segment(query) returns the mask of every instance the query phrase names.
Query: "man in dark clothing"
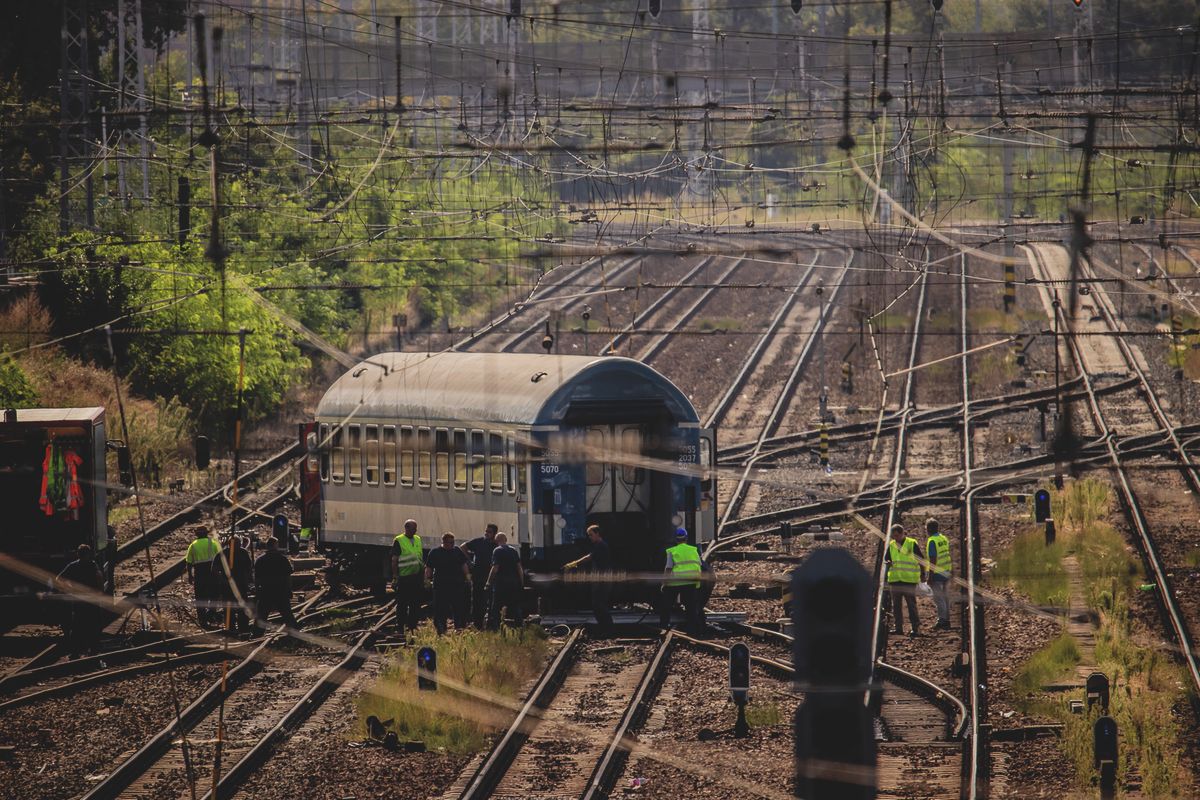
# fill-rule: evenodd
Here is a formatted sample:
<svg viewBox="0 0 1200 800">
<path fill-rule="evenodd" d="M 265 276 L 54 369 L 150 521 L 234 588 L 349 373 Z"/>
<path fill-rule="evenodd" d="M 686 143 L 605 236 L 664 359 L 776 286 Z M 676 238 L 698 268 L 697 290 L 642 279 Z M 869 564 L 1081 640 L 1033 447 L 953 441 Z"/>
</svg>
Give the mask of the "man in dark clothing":
<svg viewBox="0 0 1200 800">
<path fill-rule="evenodd" d="M 80 544 L 76 552 L 77 558 L 66 566 L 58 575 L 54 583 L 55 589 L 74 595 L 66 604 L 63 620 L 64 637 L 72 659 L 84 653 L 95 653 L 99 631 L 100 609 L 93 603 L 97 600 L 92 594 L 101 592 L 104 584 L 103 574 L 94 560 L 92 548 L 86 544 Z"/>
<path fill-rule="evenodd" d="M 483 630 L 488 610 L 488 595 L 484 588 L 491 568 L 492 554 L 496 546 L 495 539 L 499 528 L 494 524 L 488 524 L 483 535 L 475 538 L 461 546 L 470 561 L 472 584 L 472 612 L 473 622 L 476 628 Z"/>
<path fill-rule="evenodd" d="M 254 566 L 245 543 L 238 536 L 228 536 L 225 541 L 225 546 L 213 561 L 212 583 L 216 595 L 228 610 L 221 614 L 219 622 L 228 630 L 241 634 L 251 632 L 250 623 L 246 610 L 253 581 Z M 235 586 L 237 591 L 236 597 L 234 591 Z"/>
<path fill-rule="evenodd" d="M 524 624 L 524 618 L 521 595 L 523 590 L 524 575 L 519 553 L 512 547 L 507 545 L 507 537 L 501 532 L 495 536 L 496 547 L 492 555 L 492 564 L 485 587 L 492 592 L 491 604 L 487 623 L 490 630 L 499 630 L 503 609 L 507 609 L 518 627 Z"/>
<path fill-rule="evenodd" d="M 431 550 L 426 558 L 425 575 L 432 582 L 433 596 L 432 611 L 435 628 L 440 636 L 446 632 L 448 616 L 453 618 L 455 629 L 461 632 L 466 626 L 466 584 L 469 576 L 468 557 L 456 546 L 453 533 L 447 532 L 442 535 L 442 546 Z"/>
<path fill-rule="evenodd" d="M 582 557 L 565 565 L 568 570 L 576 569 L 584 564 L 589 564 L 591 574 L 590 587 L 590 596 L 593 613 L 596 619 L 599 633 L 604 634 L 610 630 L 613 624 L 613 619 L 610 611 L 612 586 L 612 558 L 609 546 L 603 537 L 601 529 L 598 525 L 590 525 L 586 531 L 589 543 L 589 553 Z"/>
<path fill-rule="evenodd" d="M 295 628 L 299 627 L 291 609 L 291 576 L 293 569 L 289 559 L 280 549 L 278 541 L 273 537 L 267 540 L 267 551 L 257 558 L 254 565 L 254 577 L 257 589 L 256 612 L 256 621 L 263 628 L 271 611 L 279 611 L 284 622 L 288 627 Z"/>
</svg>

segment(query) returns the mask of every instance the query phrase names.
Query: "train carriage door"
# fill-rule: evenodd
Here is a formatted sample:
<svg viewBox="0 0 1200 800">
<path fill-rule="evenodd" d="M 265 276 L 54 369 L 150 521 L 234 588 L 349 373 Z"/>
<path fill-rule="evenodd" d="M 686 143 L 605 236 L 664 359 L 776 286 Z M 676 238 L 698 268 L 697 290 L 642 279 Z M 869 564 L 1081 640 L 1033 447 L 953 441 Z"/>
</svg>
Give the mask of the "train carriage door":
<svg viewBox="0 0 1200 800">
<path fill-rule="evenodd" d="M 587 427 L 584 440 L 587 488 L 587 515 L 606 514 L 648 513 L 650 506 L 650 494 L 647 470 L 637 461 L 644 455 L 645 431 L 641 425 L 604 425 Z"/>
<path fill-rule="evenodd" d="M 716 433 L 714 429 L 700 429 L 700 445 L 699 462 L 701 469 L 700 497 L 697 512 L 697 520 L 696 541 L 706 543 L 715 539 L 717 531 L 716 494 L 716 472 L 715 468 L 716 448 Z"/>
</svg>

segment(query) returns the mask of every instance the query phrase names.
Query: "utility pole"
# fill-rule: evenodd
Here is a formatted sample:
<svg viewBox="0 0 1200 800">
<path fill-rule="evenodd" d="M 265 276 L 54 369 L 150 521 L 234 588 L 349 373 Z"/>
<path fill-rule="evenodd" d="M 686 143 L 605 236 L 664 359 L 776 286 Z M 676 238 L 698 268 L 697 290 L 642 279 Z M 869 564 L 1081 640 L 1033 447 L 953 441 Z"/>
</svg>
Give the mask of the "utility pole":
<svg viewBox="0 0 1200 800">
<path fill-rule="evenodd" d="M 72 165 L 81 165 L 86 196 L 85 225 L 90 228 L 94 226 L 94 199 L 91 172 L 86 165 L 91 156 L 89 78 L 90 64 L 87 22 L 88 18 L 88 0 L 64 0 L 61 34 L 60 69 L 60 167 L 59 227 L 61 236 L 66 236 L 70 231 L 72 220 L 69 196 L 72 188 Z"/>
</svg>

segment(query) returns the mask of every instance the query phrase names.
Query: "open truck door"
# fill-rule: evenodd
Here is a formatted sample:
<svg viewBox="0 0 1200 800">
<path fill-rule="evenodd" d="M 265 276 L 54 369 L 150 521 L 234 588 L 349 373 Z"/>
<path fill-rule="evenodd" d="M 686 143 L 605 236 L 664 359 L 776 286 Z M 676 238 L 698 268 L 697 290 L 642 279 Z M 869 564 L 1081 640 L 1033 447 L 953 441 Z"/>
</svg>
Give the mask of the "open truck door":
<svg viewBox="0 0 1200 800">
<path fill-rule="evenodd" d="M 707 543 L 716 539 L 718 522 L 717 513 L 717 502 L 716 457 L 717 450 L 716 430 L 712 428 L 700 429 L 700 445 L 699 462 L 701 469 L 701 477 L 700 496 L 698 506 L 696 539 L 698 543 Z"/>
</svg>

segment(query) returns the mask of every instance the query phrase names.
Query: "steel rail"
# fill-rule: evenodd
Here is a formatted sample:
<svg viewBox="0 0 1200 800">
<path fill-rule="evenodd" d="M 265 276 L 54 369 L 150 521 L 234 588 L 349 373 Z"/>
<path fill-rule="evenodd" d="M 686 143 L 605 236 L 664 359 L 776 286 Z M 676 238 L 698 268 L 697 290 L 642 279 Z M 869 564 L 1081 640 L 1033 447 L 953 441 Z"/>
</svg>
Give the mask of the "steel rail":
<svg viewBox="0 0 1200 800">
<path fill-rule="evenodd" d="M 1089 411 L 1094 423 L 1103 435 L 1108 452 L 1112 471 L 1116 476 L 1124 505 L 1137 536 L 1145 561 L 1151 568 L 1161 606 L 1167 618 L 1167 624 L 1177 641 L 1178 649 L 1191 680 L 1193 692 L 1200 693 L 1200 669 L 1189 629 L 1175 598 L 1171 582 L 1149 529 L 1149 525 L 1125 468 L 1097 396 L 1089 391 L 1088 397 Z M 1193 485 L 1193 491 L 1200 491 L 1200 483 L 1187 455 L 1164 414 L 1153 390 L 1131 351 L 1121 338 L 1116 338 L 1126 362 L 1143 383 L 1143 397 L 1162 428 L 1167 429 L 1184 475 Z M 1088 387 L 1092 387 L 1092 380 L 1075 337 L 1067 336 L 1067 345 L 1076 368 Z M 1116 329 L 1115 321 L 1106 303 L 1097 303 L 1110 326 Z M 1071 330 L 1060 305 L 1055 311 L 1065 330 Z M 1033 246 L 1026 251 L 1035 255 L 1035 262 L 1042 257 Z"/>
<path fill-rule="evenodd" d="M 361 635 L 341 660 L 322 675 L 314 685 L 243 756 L 230 766 L 214 787 L 204 794 L 203 800 L 211 800 L 215 797 L 232 797 L 250 775 L 297 729 L 339 688 L 352 673 L 358 670 L 367 658 L 366 652 L 392 618 L 385 612 L 377 622 Z"/>
<path fill-rule="evenodd" d="M 631 737 L 631 731 L 642 725 L 667 675 L 671 654 L 680 635 L 673 631 L 667 631 L 647 666 L 632 697 L 624 712 L 604 753 L 596 764 L 581 800 L 602 800 L 608 797 L 619 777 L 634 743 Z"/>
<path fill-rule="evenodd" d="M 928 287 L 927 274 L 923 274 L 920 280 L 921 284 L 913 326 L 908 363 L 903 392 L 900 401 L 901 416 L 893 457 L 892 474 L 888 484 L 890 495 L 885 512 L 885 524 L 877 552 L 877 563 L 874 577 L 876 584 L 873 606 L 871 652 L 871 672 L 866 685 L 871 686 L 875 685 L 874 664 L 886 655 L 886 636 L 881 636 L 885 612 L 883 596 L 886 588 L 885 571 L 887 550 L 892 540 L 891 528 L 896 518 L 896 502 L 901 491 L 901 473 L 906 459 L 908 430 L 908 421 L 913 410 L 913 394 L 916 372 L 912 369 L 916 364 Z"/>
<path fill-rule="evenodd" d="M 975 504 L 973 443 L 971 433 L 969 355 L 967 257 L 964 252 L 960 257 L 961 274 L 960 289 L 960 327 L 962 426 L 962 477 L 964 498 L 962 536 L 966 592 L 964 642 L 968 656 L 966 693 L 970 710 L 969 733 L 965 741 L 965 793 L 967 800 L 973 800 L 982 793 L 986 796 L 987 786 L 980 787 L 981 780 L 986 781 L 986 743 L 981 742 L 981 719 L 986 717 L 985 696 L 981 699 L 980 692 L 986 676 L 981 665 L 980 652 L 985 648 L 983 610 L 976 597 L 976 581 L 982 576 Z M 981 758 L 985 762 L 982 766 L 985 774 L 981 775 Z"/>
<path fill-rule="evenodd" d="M 116 552 L 116 562 L 120 563 L 138 554 L 141 550 L 188 523 L 199 519 L 204 511 L 214 507 L 224 508 L 227 504 L 225 500 L 225 492 L 233 487 L 233 482 L 229 481 L 172 516 L 119 546 Z M 238 478 L 239 487 L 247 485 L 265 471 L 273 468 L 288 460 L 303 454 L 302 445 L 298 442 L 286 447 L 270 456 L 263 462 L 249 469 Z"/>
<path fill-rule="evenodd" d="M 535 320 L 519 331 L 504 339 L 499 348 L 499 352 L 512 352 L 524 341 L 538 332 L 552 317 L 548 314 L 539 316 Z M 640 266 L 641 259 L 634 257 L 629 257 L 611 273 L 606 276 L 605 282 L 616 279 L 633 269 L 635 265 Z M 576 296 L 569 300 L 556 310 L 564 312 L 577 306 L 585 304 L 587 298 Z M 589 288 L 596 289 L 601 288 L 601 284 L 592 283 Z M 611 287 L 626 290 L 634 287 Z"/>
<path fill-rule="evenodd" d="M 854 251 L 850 251 L 838 280 L 825 303 L 812 332 L 805 340 L 793 366 L 768 415 L 759 435 L 758 442 L 746 464 L 733 493 L 727 503 L 718 526 L 715 538 L 720 538 L 727 523 L 740 507 L 750 481 L 750 475 L 755 465 L 755 459 L 764 440 L 776 432 L 781 424 L 783 415 L 789 406 L 804 369 L 835 307 L 835 301 L 843 286 L 854 259 Z"/>
<path fill-rule="evenodd" d="M 672 330 L 679 329 L 686 325 L 715 294 L 722 284 L 745 263 L 745 256 L 741 256 L 733 260 L 732 264 L 718 276 L 715 282 L 701 293 L 669 326 Z M 672 339 L 672 333 L 662 333 L 656 335 L 654 342 L 645 347 L 636 355 L 635 359 L 644 363 L 648 363 L 663 350 Z M 678 291 L 680 287 L 671 291 Z"/>
<path fill-rule="evenodd" d="M 704 423 L 704 428 L 714 428 L 722 422 L 764 354 L 772 339 L 799 298 L 801 290 L 805 287 L 815 271 L 816 263 L 820 256 L 820 250 L 815 250 L 812 259 L 793 288 L 789 291 L 785 301 L 771 320 L 766 330 L 757 342 L 734 379 L 709 413 Z"/>
<path fill-rule="evenodd" d="M 677 285 L 665 291 L 640 312 L 636 314 L 633 320 L 613 335 L 607 344 L 602 346 L 599 351 L 600 355 L 609 354 L 615 354 L 619 344 L 660 309 L 674 298 L 684 285 L 709 266 L 716 256 L 710 256 L 703 257 L 698 264 L 679 280 Z"/>
<path fill-rule="evenodd" d="M 575 628 L 571 633 L 557 655 L 544 671 L 509 727 L 476 771 L 460 796 L 460 800 L 482 800 L 490 796 L 505 774 L 536 724 L 542 710 L 549 706 L 562 684 L 576 659 L 582 637 L 582 628 Z"/>
</svg>

